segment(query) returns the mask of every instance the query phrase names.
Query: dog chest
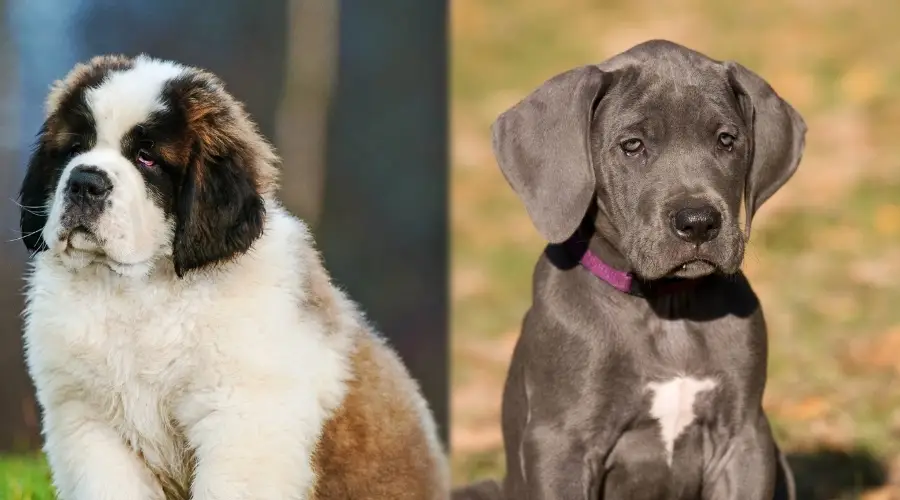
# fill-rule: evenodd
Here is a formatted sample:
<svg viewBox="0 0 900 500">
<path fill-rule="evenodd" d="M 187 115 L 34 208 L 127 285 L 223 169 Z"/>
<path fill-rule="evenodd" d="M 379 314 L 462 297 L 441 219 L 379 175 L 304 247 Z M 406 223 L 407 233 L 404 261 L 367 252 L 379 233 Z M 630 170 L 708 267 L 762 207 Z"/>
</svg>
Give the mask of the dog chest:
<svg viewBox="0 0 900 500">
<path fill-rule="evenodd" d="M 688 376 L 681 376 L 666 380 L 648 383 L 645 387 L 650 396 L 649 417 L 656 421 L 664 450 L 667 462 L 671 464 L 673 456 L 675 442 L 689 426 L 697 420 L 697 414 L 695 404 L 701 394 L 711 391 L 717 386 L 717 382 L 711 378 L 699 378 Z"/>
<path fill-rule="evenodd" d="M 708 430 L 710 403 L 720 384 L 716 378 L 684 375 L 639 382 L 636 393 L 639 405 L 633 408 L 641 412 L 615 442 L 607 463 L 604 498 L 697 498 L 703 481 L 704 457 Z M 634 482 L 636 476 L 642 480 Z"/>
<path fill-rule="evenodd" d="M 173 478 L 189 476 L 184 468 L 187 445 L 173 414 L 173 408 L 182 384 L 184 367 L 179 367 L 179 360 L 173 356 L 167 358 L 158 350 L 140 351 L 139 346 L 109 342 L 99 342 L 94 344 L 87 340 L 82 344 L 70 344 L 70 355 L 66 364 L 52 369 L 56 380 L 45 380 L 45 385 L 59 392 L 55 398 L 77 398 L 87 405 L 120 436 L 124 444 L 133 450 L 158 476 Z M 183 358 L 182 363 L 187 364 L 188 360 Z"/>
<path fill-rule="evenodd" d="M 135 296 L 124 296 L 99 290 L 77 293 L 54 291 L 30 296 L 25 333 L 28 364 L 42 403 L 48 412 L 56 411 L 55 406 L 62 401 L 78 401 L 119 435 L 125 445 L 134 450 L 157 476 L 175 483 L 183 483 L 189 476 L 186 464 L 189 453 L 180 429 L 172 417 L 173 407 L 191 371 L 197 352 L 190 345 L 189 323 L 178 313 L 168 314 L 151 292 L 141 304 Z"/>
<path fill-rule="evenodd" d="M 164 309 L 157 312 L 122 304 L 120 300 L 108 300 L 104 303 L 81 301 L 34 303 L 31 308 L 26 333 L 31 358 L 37 368 L 43 366 L 79 389 L 91 393 L 105 394 L 131 391 L 140 387 L 161 394 L 171 391 L 181 383 L 189 370 L 195 352 L 191 344 L 190 323 L 178 315 L 166 314 Z"/>
<path fill-rule="evenodd" d="M 191 473 L 192 452 L 180 427 L 172 415 L 172 396 L 161 392 L 160 388 L 148 385 L 141 387 L 132 386 L 106 395 L 104 401 L 95 396 L 100 405 L 105 404 L 110 424 L 122 438 L 123 442 L 137 454 L 160 481 L 165 488 L 175 491 L 185 491 L 189 484 Z"/>
</svg>

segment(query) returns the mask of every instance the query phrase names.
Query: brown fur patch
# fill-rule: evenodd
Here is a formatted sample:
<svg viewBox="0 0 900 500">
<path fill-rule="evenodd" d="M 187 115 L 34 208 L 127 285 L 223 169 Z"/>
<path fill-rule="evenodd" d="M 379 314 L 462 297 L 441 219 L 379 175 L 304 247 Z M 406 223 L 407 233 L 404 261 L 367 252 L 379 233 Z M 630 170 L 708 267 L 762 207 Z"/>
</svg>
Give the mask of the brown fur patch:
<svg viewBox="0 0 900 500">
<path fill-rule="evenodd" d="M 192 67 L 177 93 L 186 115 L 187 125 L 192 135 L 200 144 L 201 160 L 217 156 L 229 156 L 238 160 L 248 170 L 259 193 L 263 195 L 273 195 L 277 188 L 279 159 L 272 146 L 259 132 L 257 126 L 246 111 L 243 105 L 226 91 L 223 83 L 214 74 Z M 185 164 L 195 151 L 188 145 L 171 146 L 165 153 Z M 197 172 L 199 182 L 205 174 L 205 162 L 201 162 Z"/>
<path fill-rule="evenodd" d="M 342 405 L 327 423 L 313 460 L 318 479 L 312 500 L 340 500 L 355 499 L 378 500 L 434 500 L 448 498 L 446 474 L 442 460 L 437 457 L 420 420 L 420 415 L 412 396 L 417 389 L 399 360 L 388 347 L 369 335 L 363 334 L 357 338 L 356 350 L 352 357 L 353 377 L 349 382 L 349 391 Z"/>
<path fill-rule="evenodd" d="M 187 165 L 190 160 L 191 152 L 190 143 L 185 141 L 175 143 L 160 144 L 155 151 L 163 161 L 170 165 Z"/>
</svg>

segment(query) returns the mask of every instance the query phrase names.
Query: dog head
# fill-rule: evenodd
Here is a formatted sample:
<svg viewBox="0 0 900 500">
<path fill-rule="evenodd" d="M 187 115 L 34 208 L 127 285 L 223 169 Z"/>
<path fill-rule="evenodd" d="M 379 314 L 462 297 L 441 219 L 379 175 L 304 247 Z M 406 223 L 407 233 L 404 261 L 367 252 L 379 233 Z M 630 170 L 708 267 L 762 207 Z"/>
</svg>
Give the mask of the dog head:
<svg viewBox="0 0 900 500">
<path fill-rule="evenodd" d="M 278 158 L 239 103 L 226 92 L 221 81 L 209 72 L 143 56 L 136 57 L 102 56 L 75 67 L 64 79 L 55 83 L 47 100 L 47 116 L 38 137 L 20 192 L 21 229 L 26 247 L 34 253 L 47 251 L 72 271 L 95 264 L 106 266 L 123 275 L 143 275 L 162 259 L 169 259 L 178 275 L 227 260 L 246 252 L 263 231 L 265 212 L 264 199 L 275 191 Z"/>
<path fill-rule="evenodd" d="M 494 151 L 503 174 L 523 202 L 538 231 L 552 244 L 568 240 L 587 216 L 592 216 L 596 231 L 621 254 L 636 274 L 648 280 L 668 276 L 697 277 L 714 272 L 735 273 L 743 260 L 744 239 L 739 222 L 742 196 L 746 213 L 745 231 L 756 211 L 796 171 L 803 151 L 806 128 L 802 117 L 761 78 L 737 63 L 717 61 L 669 41 L 645 42 L 596 66 L 579 67 L 554 77 L 498 118 L 493 127 Z"/>
</svg>

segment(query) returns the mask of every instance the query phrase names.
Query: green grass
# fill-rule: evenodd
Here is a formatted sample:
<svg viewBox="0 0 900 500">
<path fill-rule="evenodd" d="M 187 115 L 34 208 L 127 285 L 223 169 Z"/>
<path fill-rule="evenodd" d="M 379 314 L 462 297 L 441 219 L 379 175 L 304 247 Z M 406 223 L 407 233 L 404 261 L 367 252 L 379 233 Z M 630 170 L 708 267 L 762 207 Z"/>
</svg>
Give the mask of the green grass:
<svg viewBox="0 0 900 500">
<path fill-rule="evenodd" d="M 49 473 L 45 461 L 40 457 L 20 457 L 0 457 L 0 500 L 51 500 L 55 498 L 50 484 Z"/>
<path fill-rule="evenodd" d="M 854 187 L 842 203 L 817 211 L 788 211 L 761 230 L 753 243 L 768 266 L 756 277 L 775 283 L 764 298 L 764 308 L 771 305 L 779 314 L 769 320 L 772 335 L 770 365 L 770 394 L 774 400 L 819 397 L 827 401 L 822 417 L 835 423 L 842 420 L 850 425 L 835 434 L 842 442 L 864 447 L 881 456 L 900 455 L 900 442 L 891 436 L 891 420 L 900 414 L 900 392 L 884 390 L 897 380 L 896 365 L 900 367 L 900 353 L 884 358 L 879 351 L 889 350 L 893 333 L 900 324 L 900 286 L 882 277 L 891 275 L 897 265 L 897 238 L 900 233 L 900 183 L 864 181 Z M 785 433 L 788 444 L 812 445 L 819 436 L 809 430 L 809 422 L 804 419 L 780 418 L 776 410 L 774 416 Z"/>
</svg>

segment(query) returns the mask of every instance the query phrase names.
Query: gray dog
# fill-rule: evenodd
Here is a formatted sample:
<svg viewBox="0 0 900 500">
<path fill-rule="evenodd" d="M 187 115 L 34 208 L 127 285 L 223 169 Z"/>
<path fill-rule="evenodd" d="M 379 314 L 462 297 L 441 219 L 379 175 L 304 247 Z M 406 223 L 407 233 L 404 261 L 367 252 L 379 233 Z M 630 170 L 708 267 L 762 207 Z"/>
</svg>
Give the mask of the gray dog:
<svg viewBox="0 0 900 500">
<path fill-rule="evenodd" d="M 758 301 L 740 268 L 753 213 L 798 169 L 807 129 L 801 116 L 760 77 L 735 62 L 720 62 L 669 41 L 645 42 L 598 65 L 580 67 L 554 77 L 498 118 L 493 128 L 495 154 L 506 179 L 519 196 L 538 231 L 550 242 L 535 268 L 533 298 L 510 366 L 501 410 L 508 472 L 504 483 L 484 482 L 454 492 L 455 499 L 562 500 L 724 499 L 762 500 L 795 498 L 793 477 L 776 444 L 761 405 L 767 370 L 767 332 Z M 739 225 L 742 196 L 745 210 L 744 230 Z"/>
</svg>

